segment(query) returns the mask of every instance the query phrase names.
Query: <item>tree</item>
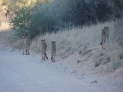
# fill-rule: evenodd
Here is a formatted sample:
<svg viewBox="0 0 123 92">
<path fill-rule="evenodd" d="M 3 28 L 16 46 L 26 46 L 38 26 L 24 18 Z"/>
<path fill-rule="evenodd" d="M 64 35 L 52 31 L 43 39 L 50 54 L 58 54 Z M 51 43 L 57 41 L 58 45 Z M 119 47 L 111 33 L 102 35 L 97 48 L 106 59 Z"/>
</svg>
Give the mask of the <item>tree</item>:
<svg viewBox="0 0 123 92">
<path fill-rule="evenodd" d="M 30 32 L 29 29 L 31 24 L 30 17 L 31 19 L 30 9 L 29 9 L 25 7 L 25 8 L 18 9 L 18 11 L 16 11 L 16 15 L 15 16 L 12 20 L 11 22 L 13 27 L 13 29 L 17 30 L 15 32 L 15 33 L 19 38 L 23 38 L 21 37 L 25 34 L 28 34 L 30 36 Z M 32 37 L 30 37 L 30 38 L 31 38 Z"/>
<path fill-rule="evenodd" d="M 19 37 L 20 38 L 22 38 L 23 35 L 26 34 L 31 38 L 29 39 L 33 39 L 36 36 L 40 34 L 45 34 L 47 32 L 51 32 L 55 31 L 56 20 L 55 17 L 52 16 L 50 12 L 49 13 L 47 9 L 49 9 L 45 6 L 46 7 L 41 7 L 41 10 L 40 11 L 36 11 L 36 13 L 34 8 L 22 7 L 18 9 L 15 13 L 15 17 L 13 18 L 11 22 L 13 26 L 13 29 L 15 29 L 15 35 Z"/>
<path fill-rule="evenodd" d="M 98 0 L 95 8 L 96 10 L 96 15 L 98 20 L 102 22 L 107 20 L 111 19 L 111 18 L 113 15 L 112 7 L 110 7 L 107 0 L 99 0 L 99 2 Z"/>
<path fill-rule="evenodd" d="M 113 1 L 113 5 L 114 9 L 113 7 L 114 16 L 117 18 L 120 18 L 122 16 L 123 12 L 123 0 L 113 0 L 112 3 Z"/>
</svg>

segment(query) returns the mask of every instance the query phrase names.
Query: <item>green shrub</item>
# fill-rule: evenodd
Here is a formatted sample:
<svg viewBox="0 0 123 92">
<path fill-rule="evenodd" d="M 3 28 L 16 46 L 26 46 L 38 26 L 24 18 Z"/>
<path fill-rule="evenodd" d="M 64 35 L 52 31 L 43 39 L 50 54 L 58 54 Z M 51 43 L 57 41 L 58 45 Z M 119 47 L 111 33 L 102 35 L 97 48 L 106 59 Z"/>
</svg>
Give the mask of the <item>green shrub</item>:
<svg viewBox="0 0 123 92">
<path fill-rule="evenodd" d="M 23 34 L 28 34 L 31 39 L 40 34 L 44 34 L 48 32 L 55 32 L 59 30 L 61 28 L 65 28 L 71 26 L 80 26 L 94 24 L 98 22 L 104 22 L 118 17 L 119 18 L 122 14 L 121 12 L 123 8 L 121 0 L 108 0 L 110 1 L 104 0 L 54 0 L 54 1 L 50 3 L 38 4 L 34 7 L 30 7 L 31 9 L 23 7 L 16 11 L 15 16 L 12 20 L 13 28 L 15 29 L 15 33 L 18 37 L 22 38 Z"/>
<path fill-rule="evenodd" d="M 15 35 L 19 37 L 19 38 L 23 38 L 21 37 L 25 34 L 28 34 L 30 37 L 30 30 L 29 29 L 31 24 L 30 17 L 31 19 L 30 10 L 27 8 L 23 8 L 19 9 L 18 11 L 16 11 L 15 15 L 16 13 L 15 17 L 11 20 L 12 26 L 13 24 L 13 28 L 15 31 Z"/>
</svg>

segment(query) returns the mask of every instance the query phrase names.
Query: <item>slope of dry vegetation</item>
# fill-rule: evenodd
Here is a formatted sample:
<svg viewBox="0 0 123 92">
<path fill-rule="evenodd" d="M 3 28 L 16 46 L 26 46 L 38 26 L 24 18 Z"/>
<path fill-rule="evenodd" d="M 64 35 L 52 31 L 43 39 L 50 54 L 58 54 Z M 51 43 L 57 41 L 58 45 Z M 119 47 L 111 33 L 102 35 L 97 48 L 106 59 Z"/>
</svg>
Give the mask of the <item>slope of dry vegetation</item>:
<svg viewBox="0 0 123 92">
<path fill-rule="evenodd" d="M 84 73 L 109 72 L 113 71 L 122 66 L 123 64 L 123 50 L 122 46 L 118 43 L 116 43 L 120 41 L 121 42 L 123 40 L 121 35 L 123 35 L 121 29 L 118 30 L 119 26 L 121 23 L 119 25 L 119 22 L 110 22 L 108 23 L 100 24 L 84 27 L 82 28 L 64 29 L 68 31 L 63 31 L 56 33 L 48 34 L 35 38 L 32 43 L 31 48 L 32 51 L 38 53 L 40 53 L 41 42 L 41 39 L 46 39 L 46 40 L 48 44 L 48 50 L 49 56 L 50 58 L 51 46 L 51 41 L 56 41 L 57 45 L 57 61 L 61 61 L 58 63 L 64 63 L 64 65 L 70 69 L 75 72 Z M 104 27 L 105 26 L 109 26 L 110 30 L 110 39 L 107 43 L 106 45 L 106 49 L 102 49 L 100 46 L 101 36 L 101 31 Z M 118 32 L 121 32 L 116 36 L 121 40 L 117 41 L 115 38 L 116 34 Z M 116 29 L 117 31 L 116 33 Z"/>
<path fill-rule="evenodd" d="M 46 40 L 48 44 L 48 55 L 50 58 L 51 46 L 51 41 L 56 41 L 57 45 L 57 60 L 55 61 L 62 61 L 57 63 L 65 63 L 66 67 L 69 67 L 70 70 L 71 68 L 73 72 L 82 72 L 86 71 L 86 73 L 112 71 L 122 66 L 123 60 L 123 52 L 122 48 L 123 44 L 122 39 L 123 41 L 122 34 L 123 36 L 122 27 L 122 20 L 118 22 L 114 22 L 98 23 L 97 19 L 100 18 L 104 18 L 105 22 L 105 17 L 108 18 L 110 17 L 106 17 L 107 13 L 103 17 L 100 13 L 96 15 L 96 19 L 92 13 L 96 13 L 92 11 L 90 12 L 84 12 L 88 14 L 88 16 L 93 16 L 94 20 L 91 20 L 90 17 L 85 16 L 81 15 L 82 16 L 76 17 L 79 15 L 72 16 L 70 7 L 74 7 L 75 11 L 74 12 L 78 9 L 76 6 L 71 6 L 67 7 L 67 2 L 60 1 L 63 3 L 63 6 L 59 6 L 58 10 L 53 11 L 55 7 L 56 6 L 60 4 L 57 0 L 56 3 L 52 5 L 52 4 L 41 5 L 39 4 L 40 7 L 32 8 L 39 11 L 35 12 L 33 16 L 28 16 L 30 13 L 30 9 L 29 7 L 29 12 L 25 11 L 28 10 L 27 7 L 21 8 L 19 9 L 23 12 L 18 11 L 17 13 L 18 13 L 14 20 L 14 26 L 15 30 L 16 28 L 19 30 L 16 30 L 8 32 L 2 32 L 0 33 L 1 39 L 2 41 L 7 43 L 7 46 L 11 46 L 13 48 L 17 48 L 21 50 L 23 46 L 23 41 L 19 38 L 20 34 L 21 36 L 26 32 L 34 36 L 32 41 L 31 48 L 31 52 L 40 53 L 42 52 L 40 51 L 41 45 L 41 39 L 46 39 Z M 110 40 L 109 40 L 105 50 L 101 49 L 100 44 L 99 46 L 101 39 L 101 31 L 104 27 L 105 26 L 109 26 L 110 30 Z M 86 8 L 92 9 L 88 6 L 89 7 L 82 6 L 80 5 L 83 10 L 86 10 Z M 84 24 L 92 24 L 89 26 L 85 26 L 82 24 L 86 21 L 90 21 Z M 71 26 L 71 22 L 72 22 L 74 26 L 69 28 L 65 26 Z M 104 0 L 104 1 L 104 5 L 110 5 Z M 87 19 L 85 20 L 81 20 L 83 21 L 82 23 L 79 19 L 83 18 L 81 19 Z M 69 14 L 71 15 L 72 19 L 67 17 L 69 16 Z M 77 11 L 78 12 L 77 14 L 81 13 L 83 12 Z M 12 34 L 17 33 L 19 35 L 14 35 Z M 93 23 L 95 19 L 96 21 L 93 25 L 92 21 Z M 104 8 L 100 7 L 101 11 L 102 10 Z M 56 26 L 56 24 L 58 24 L 61 26 Z M 56 13 L 56 16 L 52 15 Z M 58 32 L 56 32 L 55 28 L 56 28 Z M 40 37 L 39 34 L 43 34 Z M 66 6 L 64 9 L 62 7 Z M 67 19 L 64 20 L 64 18 L 68 18 Z M 79 24 L 76 26 L 77 22 Z M 47 33 L 45 35 L 42 33 Z M 86 1 L 87 5 L 89 4 Z M 20 4 L 23 6 L 23 3 Z M 43 12 L 40 10 L 43 9 Z M 27 21 L 24 20 L 27 18 Z M 61 21 L 62 18 L 64 21 Z M 96 11 L 95 7 L 94 10 Z M 85 0 L 82 1 L 85 2 Z M 65 10 L 67 9 L 68 11 Z M 69 19 L 71 20 L 66 20 Z M 18 24 L 20 25 L 15 25 Z M 11 33 L 12 35 L 10 36 Z"/>
</svg>

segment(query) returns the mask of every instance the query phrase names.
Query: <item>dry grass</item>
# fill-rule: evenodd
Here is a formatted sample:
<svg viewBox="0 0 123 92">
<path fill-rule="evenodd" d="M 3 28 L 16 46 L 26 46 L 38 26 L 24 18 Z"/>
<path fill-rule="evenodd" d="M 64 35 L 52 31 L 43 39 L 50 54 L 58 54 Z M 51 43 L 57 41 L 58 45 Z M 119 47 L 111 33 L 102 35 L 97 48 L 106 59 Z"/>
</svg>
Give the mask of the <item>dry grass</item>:
<svg viewBox="0 0 123 92">
<path fill-rule="evenodd" d="M 32 43 L 32 47 L 31 45 L 32 50 L 36 49 L 40 49 L 40 45 L 41 45 L 40 43 L 41 39 L 46 39 L 49 47 L 49 51 L 50 49 L 51 41 L 56 41 L 57 45 L 57 51 L 58 56 L 62 54 L 65 55 L 65 53 L 79 52 L 80 51 L 84 48 L 88 47 L 89 48 L 95 48 L 99 47 L 100 42 L 101 38 L 101 30 L 102 30 L 104 26 L 109 26 L 112 31 L 113 27 L 113 22 L 109 23 L 105 23 L 103 24 L 93 25 L 88 27 L 78 28 L 74 28 L 71 30 L 67 30 L 66 28 L 64 32 L 64 30 L 57 33 L 47 34 L 43 36 L 37 37 Z M 112 40 L 112 37 L 111 38 Z"/>
<path fill-rule="evenodd" d="M 9 31 L 10 29 L 11 28 L 9 23 L 5 22 L 1 22 L 0 25 L 0 31 L 3 31 L 1 32 L 5 31 Z"/>
<path fill-rule="evenodd" d="M 109 71 L 110 72 L 118 68 L 123 65 L 123 60 L 120 60 L 120 56 L 123 52 L 122 48 L 118 45 L 114 39 L 115 29 L 114 27 L 115 23 L 113 22 L 107 22 L 109 23 L 105 23 L 89 26 L 88 28 L 88 26 L 81 28 L 74 28 L 70 30 L 68 29 L 63 30 L 56 33 L 48 34 L 41 36 L 35 38 L 32 42 L 31 47 L 31 51 L 39 54 L 42 52 L 40 51 L 41 45 L 41 39 L 46 39 L 48 46 L 48 55 L 50 58 L 51 46 L 51 41 L 56 41 L 57 45 L 57 61 L 61 61 L 57 63 L 61 63 L 69 69 L 70 69 L 71 72 L 86 73 L 94 73 L 105 72 Z M 106 45 L 106 49 L 105 50 L 101 48 L 99 44 L 100 44 L 101 36 L 101 31 L 104 27 L 105 26 L 109 26 L 110 30 L 110 39 Z M 23 44 L 22 40 L 15 41 L 17 40 L 10 40 L 11 42 L 10 41 L 12 47 L 21 49 L 23 45 Z M 96 65 L 97 63 L 97 67 Z"/>
<path fill-rule="evenodd" d="M 119 60 L 118 56 L 121 51 L 122 53 L 122 51 L 118 44 L 114 41 L 114 34 L 115 30 L 114 25 L 116 23 L 112 22 L 107 22 L 109 23 L 104 23 L 96 25 L 89 26 L 81 28 L 74 28 L 71 30 L 66 29 L 57 33 L 47 34 L 36 38 L 32 43 L 31 47 L 32 51 L 39 53 L 40 53 L 41 42 L 41 39 L 46 39 L 48 45 L 48 49 L 49 55 L 50 56 L 51 41 L 56 41 L 57 45 L 57 61 L 61 61 L 65 65 L 74 71 L 78 71 L 80 73 L 81 71 L 81 73 L 85 71 L 89 73 L 96 72 L 101 72 L 113 71 L 113 70 L 118 68 L 120 65 L 122 61 Z M 105 50 L 101 49 L 100 45 L 101 35 L 101 31 L 104 27 L 105 26 L 109 26 L 110 30 L 110 39 L 106 45 L 106 49 Z M 99 63 L 99 66 L 95 67 L 96 63 Z"/>
</svg>

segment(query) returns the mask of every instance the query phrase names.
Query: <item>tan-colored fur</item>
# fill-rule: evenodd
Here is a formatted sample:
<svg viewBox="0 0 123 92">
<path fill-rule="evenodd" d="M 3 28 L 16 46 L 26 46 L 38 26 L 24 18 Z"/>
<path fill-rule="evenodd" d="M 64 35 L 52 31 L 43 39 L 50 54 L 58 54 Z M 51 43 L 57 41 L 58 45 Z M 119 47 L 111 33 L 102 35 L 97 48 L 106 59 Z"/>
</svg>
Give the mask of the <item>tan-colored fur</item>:
<svg viewBox="0 0 123 92">
<path fill-rule="evenodd" d="M 51 44 L 51 61 L 54 62 L 55 62 L 56 50 L 56 41 L 52 41 Z"/>
<path fill-rule="evenodd" d="M 109 26 L 108 28 L 107 26 L 103 28 L 101 35 L 101 41 L 100 46 L 101 44 L 102 48 L 105 48 L 105 46 L 104 46 L 107 40 L 109 40 Z"/>
<path fill-rule="evenodd" d="M 47 45 L 45 40 L 41 40 L 41 48 L 42 56 L 42 60 L 46 61 L 44 60 L 48 59 L 47 52 L 46 53 L 47 49 Z"/>
</svg>

